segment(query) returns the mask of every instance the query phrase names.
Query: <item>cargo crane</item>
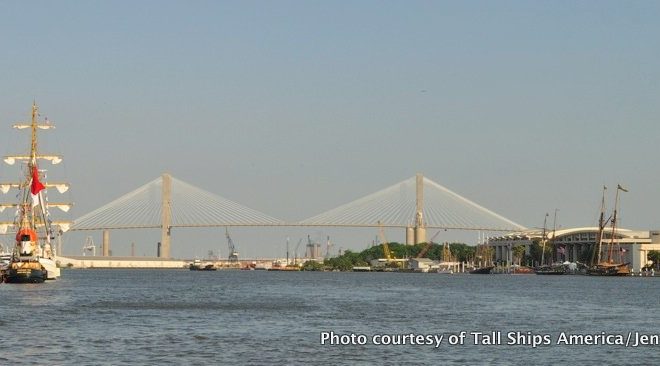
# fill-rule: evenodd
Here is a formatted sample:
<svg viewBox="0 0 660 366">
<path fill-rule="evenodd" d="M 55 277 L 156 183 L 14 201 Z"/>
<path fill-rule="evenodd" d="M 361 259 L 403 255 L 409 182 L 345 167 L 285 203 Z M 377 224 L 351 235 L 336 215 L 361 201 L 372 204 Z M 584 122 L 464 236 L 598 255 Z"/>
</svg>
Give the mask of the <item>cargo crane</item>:
<svg viewBox="0 0 660 366">
<path fill-rule="evenodd" d="M 294 265 L 297 265 L 298 253 L 298 252 L 300 245 L 301 244 L 303 239 L 301 238 L 300 238 L 295 248 L 294 253 Z"/>
<path fill-rule="evenodd" d="M 437 231 L 433 236 L 426 244 L 416 257 L 417 258 L 423 258 L 424 256 L 432 246 L 434 244 L 433 241 L 438 235 L 440 232 L 441 231 Z"/>
<path fill-rule="evenodd" d="M 389 262 L 393 259 L 391 253 L 388 243 L 385 237 L 384 229 L 380 221 L 378 221 L 379 228 L 379 232 L 381 243 L 382 241 L 384 255 L 385 259 Z"/>
<path fill-rule="evenodd" d="M 326 248 L 325 259 L 330 258 L 330 252 L 331 248 L 335 245 L 330 242 L 330 238 L 331 237 L 327 236 Z"/>
<path fill-rule="evenodd" d="M 230 263 L 234 263 L 238 262 L 238 254 L 239 254 L 236 250 L 236 248 L 228 232 L 228 230 L 226 227 L 226 236 L 228 243 L 229 250 L 229 254 L 228 259 Z"/>
<path fill-rule="evenodd" d="M 315 252 L 315 246 L 311 239 L 310 235 L 307 235 L 307 243 L 306 247 L 305 258 L 312 258 L 312 259 L 316 257 Z"/>
</svg>

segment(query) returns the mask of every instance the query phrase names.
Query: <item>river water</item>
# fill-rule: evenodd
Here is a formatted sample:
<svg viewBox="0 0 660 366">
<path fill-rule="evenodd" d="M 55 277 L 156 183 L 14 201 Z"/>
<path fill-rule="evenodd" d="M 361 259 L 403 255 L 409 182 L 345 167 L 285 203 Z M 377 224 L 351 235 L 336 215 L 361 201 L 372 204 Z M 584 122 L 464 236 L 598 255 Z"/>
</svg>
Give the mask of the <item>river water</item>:
<svg viewBox="0 0 660 366">
<path fill-rule="evenodd" d="M 181 270 L 79 270 L 63 270 L 62 280 L 34 285 L 0 284 L 0 364 L 87 365 L 131 365 L 308 364 L 347 365 L 370 364 L 390 364 L 525 365 L 532 364 L 621 365 L 660 364 L 660 346 L 656 343 L 660 330 L 660 278 L 603 278 L 583 276 L 489 275 L 460 275 L 385 273 L 224 271 L 209 272 Z M 637 338 L 646 344 L 634 346 Z M 627 345 L 608 344 L 627 341 Z"/>
</svg>

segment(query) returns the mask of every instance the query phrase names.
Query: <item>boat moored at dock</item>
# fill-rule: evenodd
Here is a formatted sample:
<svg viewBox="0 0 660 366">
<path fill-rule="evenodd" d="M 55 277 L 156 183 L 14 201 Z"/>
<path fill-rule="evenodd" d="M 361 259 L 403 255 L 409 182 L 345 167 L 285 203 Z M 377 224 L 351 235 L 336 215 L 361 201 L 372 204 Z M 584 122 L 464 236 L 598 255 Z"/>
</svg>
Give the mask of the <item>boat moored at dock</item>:
<svg viewBox="0 0 660 366">
<path fill-rule="evenodd" d="M 193 261 L 193 262 L 189 264 L 189 269 L 192 271 L 215 271 L 218 269 L 211 263 L 203 263 L 201 260 L 197 259 Z"/>
</svg>

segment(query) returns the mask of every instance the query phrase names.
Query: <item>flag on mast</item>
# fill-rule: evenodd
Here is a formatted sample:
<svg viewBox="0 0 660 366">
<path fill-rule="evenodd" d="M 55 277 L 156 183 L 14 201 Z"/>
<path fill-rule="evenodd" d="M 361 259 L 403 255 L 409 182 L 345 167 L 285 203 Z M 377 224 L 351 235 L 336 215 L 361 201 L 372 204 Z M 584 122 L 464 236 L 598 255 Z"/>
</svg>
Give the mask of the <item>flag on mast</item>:
<svg viewBox="0 0 660 366">
<path fill-rule="evenodd" d="M 620 190 L 622 190 L 624 192 L 628 192 L 628 190 L 623 187 L 619 184 L 617 188 Z"/>
<path fill-rule="evenodd" d="M 31 188 L 32 204 L 32 208 L 40 204 L 39 194 L 45 187 L 39 180 L 38 168 L 35 164 L 32 168 L 32 179 Z"/>
</svg>

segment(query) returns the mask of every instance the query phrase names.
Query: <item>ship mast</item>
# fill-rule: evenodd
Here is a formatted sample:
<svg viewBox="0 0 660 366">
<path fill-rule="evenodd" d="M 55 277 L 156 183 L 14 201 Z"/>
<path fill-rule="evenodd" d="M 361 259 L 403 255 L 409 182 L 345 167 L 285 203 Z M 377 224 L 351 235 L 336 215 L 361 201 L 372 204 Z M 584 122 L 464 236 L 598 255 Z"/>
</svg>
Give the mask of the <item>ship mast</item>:
<svg viewBox="0 0 660 366">
<path fill-rule="evenodd" d="M 611 223 L 612 225 L 612 230 L 608 252 L 608 262 L 611 263 L 613 259 L 612 258 L 614 242 L 615 233 L 617 220 L 617 213 L 619 201 L 619 191 L 628 192 L 626 188 L 625 190 L 621 185 L 618 185 L 615 197 L 615 206 Z"/>
<path fill-rule="evenodd" d="M 34 228 L 36 225 L 34 213 L 28 198 L 29 196 L 30 186 L 32 178 L 33 170 L 36 165 L 37 153 L 37 129 L 38 107 L 35 101 L 33 101 L 30 127 L 31 129 L 31 148 L 29 158 L 27 161 L 27 169 L 25 173 L 25 181 L 19 185 L 23 187 L 23 192 L 22 199 L 19 205 L 20 215 L 19 229 Z"/>
<path fill-rule="evenodd" d="M 28 168 L 30 172 L 38 177 L 39 173 L 37 161 L 37 139 L 38 119 L 39 115 L 38 110 L 38 106 L 33 101 L 31 128 L 31 145 L 30 160 L 28 163 Z M 46 205 L 40 191 L 39 194 L 39 214 L 45 228 L 45 242 L 48 246 L 48 251 L 53 251 L 50 246 L 52 234 L 52 228 L 46 213 Z M 36 224 L 35 215 L 32 211 L 32 222 L 34 226 Z M 48 123 L 47 118 L 45 123 Z M 34 206 L 33 202 L 32 206 Z"/>
<path fill-rule="evenodd" d="M 544 218 L 544 222 L 542 236 L 542 247 L 541 266 L 545 265 L 544 264 L 545 256 L 546 233 L 546 227 L 547 219 L 549 215 L 550 214 L 546 213 Z"/>
<path fill-rule="evenodd" d="M 37 125 L 38 107 L 33 100 L 32 112 L 31 129 L 31 146 L 30 159 L 28 163 L 28 167 L 31 174 L 32 167 L 36 165 L 37 147 Z"/>
<path fill-rule="evenodd" d="M 593 251 L 592 256 L 592 265 L 595 265 L 601 262 L 601 256 L 602 240 L 604 228 L 606 224 L 604 217 L 605 211 L 605 194 L 607 187 L 603 185 L 603 191 L 601 205 L 599 221 L 599 226 L 597 236 L 596 250 Z"/>
<path fill-rule="evenodd" d="M 38 108 L 35 101 L 33 101 L 32 111 L 31 128 L 31 145 L 30 158 L 28 162 L 28 176 L 33 177 L 32 174 L 36 166 L 36 173 L 38 176 L 38 167 L 36 162 L 37 158 L 37 130 Z M 31 221 L 32 227 L 36 227 L 36 222 L 34 212 L 35 211 L 31 210 Z M 27 193 L 24 203 L 25 210 L 28 210 L 30 205 L 27 201 Z"/>
<path fill-rule="evenodd" d="M 31 119 L 30 125 L 15 125 L 16 128 L 30 127 L 31 135 L 30 155 L 25 157 L 27 161 L 24 181 L 18 185 L 23 189 L 22 201 L 19 203 L 20 209 L 20 220 L 18 223 L 19 229 L 31 229 L 36 230 L 37 226 L 43 224 L 45 228 L 45 242 L 49 247 L 52 234 L 52 228 L 46 212 L 46 204 L 41 192 L 37 192 L 38 203 L 32 202 L 35 198 L 31 194 L 32 185 L 34 181 L 39 179 L 39 168 L 36 160 L 42 156 L 38 156 L 37 133 L 38 128 L 51 128 L 47 125 L 39 125 L 39 108 L 35 101 L 33 101 Z M 49 157 L 53 162 L 55 157 Z M 39 206 L 37 211 L 35 206 Z"/>
</svg>

